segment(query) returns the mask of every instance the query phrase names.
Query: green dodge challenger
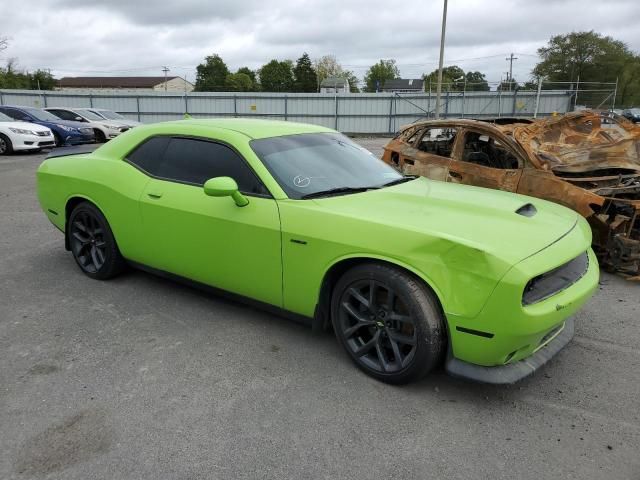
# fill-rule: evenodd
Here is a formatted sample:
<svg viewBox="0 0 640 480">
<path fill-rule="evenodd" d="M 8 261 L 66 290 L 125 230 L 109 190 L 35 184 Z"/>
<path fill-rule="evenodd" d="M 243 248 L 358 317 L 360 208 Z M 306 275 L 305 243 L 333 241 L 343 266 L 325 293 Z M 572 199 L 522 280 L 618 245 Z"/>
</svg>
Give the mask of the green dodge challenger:
<svg viewBox="0 0 640 480">
<path fill-rule="evenodd" d="M 404 176 L 338 132 L 323 127 L 286 122 L 234 119 L 194 119 L 140 126 L 125 133 L 91 153 L 57 150 L 37 171 L 38 196 L 46 216 L 65 236 L 65 244 L 86 276 L 105 281 L 130 265 L 234 296 L 309 322 L 315 328 L 332 326 L 339 341 L 356 365 L 374 378 L 391 383 L 405 383 L 420 378 L 443 361 L 449 374 L 487 383 L 511 383 L 531 374 L 567 344 L 573 334 L 573 314 L 587 301 L 597 287 L 599 273 L 587 222 L 573 211 L 553 203 L 509 193 Z"/>
</svg>

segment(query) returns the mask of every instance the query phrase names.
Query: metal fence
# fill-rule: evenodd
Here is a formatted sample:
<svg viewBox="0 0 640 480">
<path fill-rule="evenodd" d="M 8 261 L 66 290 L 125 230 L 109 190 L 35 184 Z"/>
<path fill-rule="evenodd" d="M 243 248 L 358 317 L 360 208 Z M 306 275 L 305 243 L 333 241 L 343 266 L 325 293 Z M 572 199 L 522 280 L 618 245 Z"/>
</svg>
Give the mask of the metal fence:
<svg viewBox="0 0 640 480">
<path fill-rule="evenodd" d="M 76 93 L 57 91 L 34 91 L 0 90 L 0 104 L 40 107 L 90 107 L 110 109 L 130 118 L 143 122 L 156 122 L 182 118 L 186 112 L 193 117 L 221 117 L 266 118 L 323 125 L 347 133 L 379 134 L 392 133 L 398 130 L 400 126 L 425 118 L 433 117 L 436 95 L 380 93 L 367 94 L 227 93 L 188 93 L 180 94 L 159 92 L 125 93 L 114 91 L 102 93 Z M 546 116 L 555 112 L 564 113 L 574 108 L 572 92 L 564 90 L 520 91 L 464 92 L 447 92 L 443 94 L 442 117 L 472 117 L 477 118 L 513 116 Z"/>
</svg>

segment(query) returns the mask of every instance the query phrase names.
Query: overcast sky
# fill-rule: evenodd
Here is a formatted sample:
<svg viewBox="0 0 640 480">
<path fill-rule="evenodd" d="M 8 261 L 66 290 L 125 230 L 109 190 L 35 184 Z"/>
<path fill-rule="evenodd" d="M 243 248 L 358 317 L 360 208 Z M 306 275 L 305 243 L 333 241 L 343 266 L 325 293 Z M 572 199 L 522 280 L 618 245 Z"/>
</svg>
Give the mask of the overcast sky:
<svg viewBox="0 0 640 480">
<path fill-rule="evenodd" d="M 161 65 L 169 65 L 172 73 L 194 81 L 195 67 L 207 55 L 218 52 L 233 71 L 242 66 L 256 68 L 273 58 L 296 60 L 305 50 L 313 58 L 332 53 L 346 69 L 353 70 L 361 80 L 367 68 L 381 58 L 395 58 L 403 78 L 416 78 L 437 68 L 442 0 L 404 2 L 389 0 L 182 0 L 176 2 L 133 0 L 87 1 L 77 0 L 41 0 L 34 2 L 19 0 L 0 0 L 0 36 L 10 37 L 9 48 L 0 53 L 0 63 L 16 56 L 20 67 L 32 70 L 39 68 L 48 69 L 56 76 L 121 75 L 161 75 Z M 481 70 L 492 81 L 498 81 L 508 68 L 505 55 L 515 51 L 514 78 L 525 81 L 537 60 L 535 53 L 554 34 L 593 29 L 625 42 L 635 51 L 640 51 L 640 0 L 515 0 L 511 1 L 479 0 L 450 0 L 447 23 L 445 65 L 457 64 L 465 70 Z"/>
</svg>

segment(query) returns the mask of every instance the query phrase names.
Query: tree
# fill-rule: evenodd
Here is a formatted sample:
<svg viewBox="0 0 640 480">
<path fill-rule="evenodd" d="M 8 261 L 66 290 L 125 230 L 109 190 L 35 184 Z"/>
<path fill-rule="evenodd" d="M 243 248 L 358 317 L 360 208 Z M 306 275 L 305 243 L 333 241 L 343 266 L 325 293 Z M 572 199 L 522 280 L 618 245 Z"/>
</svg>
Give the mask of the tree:
<svg viewBox="0 0 640 480">
<path fill-rule="evenodd" d="M 257 79 L 257 75 L 255 71 L 247 67 L 242 67 L 237 70 L 236 74 L 243 74 L 247 75 L 250 79 L 252 84 L 252 91 L 256 91 L 259 90 L 259 87 Z"/>
<path fill-rule="evenodd" d="M 0 88 L 14 89 L 47 90 L 51 90 L 55 87 L 56 81 L 48 71 L 38 70 L 32 73 L 22 71 L 17 68 L 17 62 L 15 58 L 12 58 L 7 61 L 6 67 L 0 67 Z"/>
<path fill-rule="evenodd" d="M 194 90 L 199 92 L 206 91 L 212 92 L 217 91 L 224 91 L 226 88 L 226 79 L 230 72 L 226 64 L 218 54 L 214 54 L 206 57 L 204 63 L 199 64 L 196 69 L 196 81 Z"/>
<path fill-rule="evenodd" d="M 254 85 L 251 79 L 247 74 L 243 73 L 236 73 L 234 74 L 230 74 L 226 77 L 225 82 L 226 90 L 231 91 L 243 92 L 247 92 L 252 91 Z"/>
<path fill-rule="evenodd" d="M 465 74 L 463 70 L 456 65 L 443 67 L 442 80 L 442 92 L 451 91 L 463 91 Z M 436 90 L 438 75 L 438 69 L 436 69 L 430 73 L 423 76 L 425 83 L 425 91 L 429 91 L 429 83 L 433 92 Z M 482 77 L 484 80 L 484 75 L 480 74 Z"/>
<path fill-rule="evenodd" d="M 466 91 L 489 91 L 490 88 L 484 74 L 478 71 L 470 72 L 465 73 L 466 83 Z"/>
<path fill-rule="evenodd" d="M 293 68 L 294 82 L 294 91 L 299 92 L 316 92 L 318 87 L 317 76 L 309 56 L 306 52 L 296 61 L 295 67 Z"/>
<path fill-rule="evenodd" d="M 272 92 L 291 92 L 294 84 L 293 71 L 293 64 L 291 60 L 279 61 L 274 59 L 262 66 L 259 71 L 260 83 L 263 91 Z"/>
<path fill-rule="evenodd" d="M 342 67 L 338 62 L 334 55 L 326 55 L 314 61 L 314 67 L 316 72 L 318 83 L 318 87 L 322 82 L 322 81 L 331 76 L 342 76 L 344 71 Z"/>
<path fill-rule="evenodd" d="M 379 62 L 371 66 L 365 75 L 364 80 L 368 92 L 375 92 L 379 89 L 383 88 L 386 81 L 399 78 L 399 71 L 396 65 L 396 61 L 393 59 L 386 59 L 388 60 L 381 59 Z"/>
<path fill-rule="evenodd" d="M 640 78 L 637 73 L 639 59 L 638 55 L 631 51 L 625 43 L 592 31 L 585 32 L 572 32 L 567 34 L 553 36 L 549 41 L 546 46 L 539 48 L 537 52 L 541 60 L 532 71 L 532 75 L 537 78 L 544 78 L 543 88 L 562 88 L 561 84 L 551 82 L 588 82 L 614 82 L 618 77 L 618 99 L 621 104 L 630 104 L 637 100 L 640 95 Z"/>
</svg>

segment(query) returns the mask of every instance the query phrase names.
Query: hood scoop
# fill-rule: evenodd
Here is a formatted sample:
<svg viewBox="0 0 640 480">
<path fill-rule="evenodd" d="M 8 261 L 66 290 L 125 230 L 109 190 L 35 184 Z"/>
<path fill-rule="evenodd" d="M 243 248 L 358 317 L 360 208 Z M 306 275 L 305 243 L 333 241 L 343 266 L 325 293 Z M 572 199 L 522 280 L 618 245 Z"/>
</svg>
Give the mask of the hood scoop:
<svg viewBox="0 0 640 480">
<path fill-rule="evenodd" d="M 536 215 L 537 211 L 537 210 L 534 205 L 530 204 L 532 203 L 528 203 L 516 209 L 515 213 L 526 217 L 532 217 Z"/>
</svg>

